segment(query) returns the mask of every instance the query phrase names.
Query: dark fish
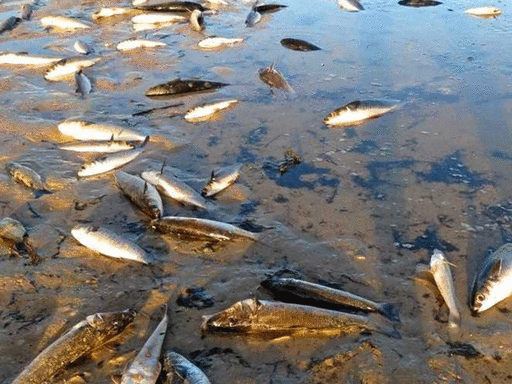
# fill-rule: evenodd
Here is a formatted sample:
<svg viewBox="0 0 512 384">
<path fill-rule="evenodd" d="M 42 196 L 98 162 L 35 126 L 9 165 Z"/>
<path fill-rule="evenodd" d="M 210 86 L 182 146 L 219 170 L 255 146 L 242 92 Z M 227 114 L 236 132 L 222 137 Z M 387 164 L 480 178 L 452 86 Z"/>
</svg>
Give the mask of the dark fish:
<svg viewBox="0 0 512 384">
<path fill-rule="evenodd" d="M 260 5 L 254 5 L 253 10 L 261 14 L 268 13 L 273 13 L 287 7 L 286 5 L 272 4 L 264 4 Z"/>
<path fill-rule="evenodd" d="M 253 26 L 261 20 L 261 14 L 253 9 L 252 9 L 250 13 L 248 15 L 245 21 L 245 23 L 247 27 L 251 27 Z"/>
<path fill-rule="evenodd" d="M 187 359 L 181 355 L 171 350 L 167 351 L 162 360 L 162 383 L 165 384 L 185 383 L 192 384 L 210 384 L 210 382 L 204 373 Z"/>
<path fill-rule="evenodd" d="M 87 316 L 86 319 L 77 324 L 39 354 L 20 374 L 11 384 L 33 384 L 50 383 L 53 376 L 61 370 L 79 358 L 103 345 L 108 341 L 122 332 L 129 324 L 133 322 L 135 314 L 132 310 L 120 312 L 98 313 L 93 315 Z"/>
<path fill-rule="evenodd" d="M 230 84 L 218 82 L 199 80 L 186 80 L 176 79 L 169 82 L 162 84 L 156 86 L 151 88 L 146 92 L 146 96 L 173 96 L 184 95 L 189 93 L 202 92 L 212 91 L 218 88 L 225 86 Z"/>
<path fill-rule="evenodd" d="M 137 9 L 155 12 L 191 12 L 195 10 L 198 10 L 202 12 L 209 10 L 198 3 L 187 1 L 168 1 L 170 2 L 158 3 L 159 4 L 140 5 L 136 6 Z"/>
<path fill-rule="evenodd" d="M 282 295 L 296 297 L 303 299 L 312 301 L 321 305 L 326 304 L 332 309 L 341 309 L 350 307 L 357 310 L 361 310 L 367 312 L 376 312 L 392 321 L 400 322 L 398 308 L 395 304 L 385 303 L 377 303 L 351 293 L 309 282 L 291 278 L 271 278 L 261 282 L 261 286 L 270 291 L 280 300 Z"/>
<path fill-rule="evenodd" d="M 21 19 L 24 20 L 29 20 L 31 16 L 33 10 L 33 6 L 31 4 L 27 3 L 23 5 L 21 9 Z"/>
<path fill-rule="evenodd" d="M 297 39 L 289 38 L 285 38 L 280 41 L 281 45 L 292 50 L 299 51 L 313 51 L 320 50 L 322 49 L 306 41 Z"/>
<path fill-rule="evenodd" d="M 399 5 L 413 7 L 417 7 L 436 6 L 441 4 L 443 3 L 438 1 L 432 0 L 402 0 L 398 2 Z"/>
<path fill-rule="evenodd" d="M 272 88 L 276 88 L 285 90 L 287 92 L 293 93 L 294 91 L 279 71 L 275 70 L 273 63 L 271 66 L 259 69 L 258 72 L 260 78 L 264 83 L 268 85 Z"/>
<path fill-rule="evenodd" d="M 0 23 L 0 34 L 7 31 L 14 29 L 16 26 L 21 20 L 21 18 L 13 16 L 10 17 Z"/>
</svg>

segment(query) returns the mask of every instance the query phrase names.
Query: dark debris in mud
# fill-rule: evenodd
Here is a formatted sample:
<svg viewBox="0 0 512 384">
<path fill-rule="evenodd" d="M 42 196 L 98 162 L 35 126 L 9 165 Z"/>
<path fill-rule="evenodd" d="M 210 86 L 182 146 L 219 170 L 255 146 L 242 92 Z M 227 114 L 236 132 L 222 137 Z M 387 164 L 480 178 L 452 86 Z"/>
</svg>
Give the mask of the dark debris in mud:
<svg viewBox="0 0 512 384">
<path fill-rule="evenodd" d="M 241 164 L 254 163 L 256 162 L 258 158 L 257 157 L 254 153 L 250 152 L 247 147 L 241 147 L 238 155 L 236 159 L 236 162 Z"/>
<path fill-rule="evenodd" d="M 177 305 L 188 308 L 202 309 L 211 307 L 215 304 L 213 298 L 206 293 L 204 288 L 185 288 L 180 294 L 176 301 Z"/>
<path fill-rule="evenodd" d="M 488 205 L 484 205 L 482 211 L 483 215 L 489 218 L 494 222 L 501 224 L 508 224 L 512 223 L 512 201 L 511 200 L 492 206 Z"/>
<path fill-rule="evenodd" d="M 413 242 L 408 242 L 403 240 L 403 235 L 398 231 L 393 231 L 394 242 L 395 246 L 399 249 L 407 249 L 412 251 L 416 251 L 422 249 L 430 251 L 437 249 L 441 251 L 448 252 L 458 251 L 457 247 L 439 238 L 437 231 L 435 228 L 430 227 L 425 230 L 424 234 L 416 237 Z"/>
<path fill-rule="evenodd" d="M 206 370 L 212 367 L 212 361 L 214 357 L 219 356 L 230 357 L 236 360 L 238 364 L 244 367 L 250 367 L 250 364 L 246 361 L 240 356 L 235 353 L 232 348 L 225 348 L 215 347 L 208 350 L 198 350 L 191 352 L 189 356 L 192 361 L 201 369 Z"/>
<path fill-rule="evenodd" d="M 268 134 L 268 130 L 265 126 L 261 126 L 249 132 L 249 135 L 247 139 L 247 143 L 251 145 L 255 145 L 260 144 L 261 140 Z"/>
<path fill-rule="evenodd" d="M 353 147 L 347 150 L 349 152 L 353 152 L 363 154 L 368 154 L 375 153 L 380 150 L 380 148 L 376 142 L 372 140 L 362 140 Z"/>
<path fill-rule="evenodd" d="M 469 343 L 454 342 L 452 343 L 448 343 L 449 348 L 447 354 L 450 356 L 454 356 L 454 355 L 466 357 L 468 359 L 477 358 L 483 355 L 477 350 Z"/>
</svg>

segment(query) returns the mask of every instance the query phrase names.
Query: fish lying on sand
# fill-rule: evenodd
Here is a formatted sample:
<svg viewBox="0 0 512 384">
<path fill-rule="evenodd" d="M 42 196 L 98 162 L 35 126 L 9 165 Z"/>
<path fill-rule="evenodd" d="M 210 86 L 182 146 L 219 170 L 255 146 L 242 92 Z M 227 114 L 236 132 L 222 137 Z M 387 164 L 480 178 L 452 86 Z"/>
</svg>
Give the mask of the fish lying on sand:
<svg viewBox="0 0 512 384">
<path fill-rule="evenodd" d="M 0 22 L 0 34 L 5 33 L 3 32 L 9 31 L 15 28 L 21 20 L 21 18 L 13 16 L 10 17 Z"/>
<path fill-rule="evenodd" d="M 89 45 L 84 42 L 80 40 L 76 40 L 73 47 L 79 53 L 86 55 L 92 52 L 92 48 Z"/>
<path fill-rule="evenodd" d="M 102 8 L 98 10 L 95 11 L 91 16 L 93 20 L 98 20 L 104 18 L 125 15 L 131 16 L 132 15 L 141 13 L 141 11 L 135 9 L 129 8 L 113 7 L 115 8 Z"/>
<path fill-rule="evenodd" d="M 135 244 L 121 236 L 107 229 L 96 226 L 84 225 L 78 225 L 71 230 L 71 234 L 79 243 L 92 250 L 113 258 L 137 261 L 145 264 L 149 264 L 148 254 L 141 248 Z"/>
<path fill-rule="evenodd" d="M 465 10 L 464 13 L 467 13 L 474 16 L 483 17 L 490 17 L 490 18 L 498 16 L 503 12 L 499 9 L 494 7 L 480 7 L 478 8 L 473 8 Z"/>
<path fill-rule="evenodd" d="M 286 5 L 274 4 L 254 4 L 253 9 L 257 12 L 261 14 L 269 13 L 273 13 L 278 11 L 287 7 Z"/>
<path fill-rule="evenodd" d="M 456 301 L 452 275 L 450 269 L 449 263 L 444 256 L 442 252 L 436 249 L 431 257 L 430 266 L 431 272 L 438 288 L 443 298 L 449 309 L 450 314 L 449 317 L 449 322 L 450 326 L 457 327 L 460 321 L 460 316 Z"/>
<path fill-rule="evenodd" d="M 402 0 L 398 2 L 399 5 L 413 7 L 419 8 L 420 7 L 436 6 L 441 4 L 443 3 L 438 1 L 432 0 Z"/>
<path fill-rule="evenodd" d="M 338 0 L 338 5 L 343 9 L 350 12 L 357 12 L 365 9 L 363 7 L 358 0 Z"/>
<path fill-rule="evenodd" d="M 204 80 L 186 80 L 176 79 L 166 83 L 158 85 L 149 89 L 146 93 L 146 96 L 179 96 L 191 93 L 213 91 L 229 84 Z"/>
<path fill-rule="evenodd" d="M 261 20 L 261 14 L 252 8 L 245 21 L 245 23 L 247 27 L 252 27 L 256 24 Z"/>
<path fill-rule="evenodd" d="M 512 243 L 506 243 L 488 257 L 483 264 L 476 276 L 473 285 L 470 298 L 470 306 L 472 311 L 477 313 L 482 312 L 490 308 L 496 304 L 504 300 L 512 295 Z"/>
<path fill-rule="evenodd" d="M 221 48 L 226 46 L 230 46 L 243 41 L 243 38 L 227 38 L 221 37 L 214 36 L 201 40 L 198 44 L 198 46 L 203 49 L 214 49 Z"/>
<path fill-rule="evenodd" d="M 93 161 L 94 162 L 84 164 L 81 169 L 77 171 L 77 177 L 83 177 L 92 176 L 104 173 L 120 167 L 132 161 L 144 152 L 146 143 L 149 141 L 149 135 L 144 142 L 134 149 L 109 154 L 100 157 Z"/>
<path fill-rule="evenodd" d="M 30 55 L 24 52 L 20 53 L 6 53 L 0 54 L 0 64 L 14 65 L 33 66 L 45 66 L 53 64 L 63 60 L 63 58 L 57 57 L 50 57 Z"/>
<path fill-rule="evenodd" d="M 165 216 L 158 220 L 152 220 L 151 226 L 161 232 L 189 239 L 209 241 L 227 241 L 242 238 L 249 239 L 255 241 L 259 238 L 258 234 L 247 231 L 230 224 L 211 220 L 187 217 Z"/>
<path fill-rule="evenodd" d="M 129 39 L 131 40 L 126 40 L 117 44 L 116 49 L 120 51 L 128 51 L 136 49 L 144 48 L 148 48 L 161 47 L 167 46 L 167 44 L 163 42 L 155 41 L 140 39 Z"/>
<path fill-rule="evenodd" d="M 141 177 L 149 183 L 153 185 L 165 195 L 185 205 L 190 205 L 204 209 L 206 209 L 206 202 L 203 197 L 189 186 L 182 182 L 169 172 L 163 173 L 163 169 L 162 171 L 148 171 L 142 172 Z"/>
<path fill-rule="evenodd" d="M 71 18 L 62 16 L 45 16 L 40 19 L 41 24 L 46 28 L 54 28 L 64 30 L 89 29 L 90 26 L 76 19 Z"/>
<path fill-rule="evenodd" d="M 269 334 L 282 336 L 313 332 L 315 333 L 332 332 L 343 334 L 352 333 L 364 330 L 374 330 L 395 338 L 401 338 L 395 329 L 385 329 L 374 316 L 364 316 L 302 305 L 260 300 L 253 298 L 238 302 L 220 312 L 209 316 L 203 316 L 204 320 L 202 326 L 203 331 L 219 331 L 236 332 L 248 334 Z"/>
<path fill-rule="evenodd" d="M 10 249 L 11 253 L 21 258 L 21 255 L 18 249 L 18 245 L 23 243 L 26 251 L 28 252 L 31 258 L 32 263 L 36 263 L 40 260 L 38 255 L 32 246 L 27 232 L 24 226 L 18 221 L 9 217 L 6 217 L 0 220 L 0 237 L 4 243 L 7 243 L 7 245 Z"/>
<path fill-rule="evenodd" d="M 216 171 L 212 171 L 210 179 L 207 183 L 203 188 L 201 192 L 202 196 L 208 197 L 212 196 L 222 191 L 234 183 L 240 174 L 241 164 L 237 164 L 232 166 L 226 167 Z"/>
<path fill-rule="evenodd" d="M 147 4 L 137 5 L 136 8 L 140 10 L 155 12 L 193 12 L 194 10 L 198 10 L 202 12 L 208 9 L 204 7 L 201 4 L 189 1 L 166 1 L 168 2 L 153 4 Z"/>
<path fill-rule="evenodd" d="M 167 330 L 168 320 L 167 313 L 165 313 L 163 318 L 152 334 L 150 336 L 135 358 L 126 369 L 123 374 L 121 380 L 121 384 L 155 384 L 161 372 L 160 356 L 163 343 Z"/>
<path fill-rule="evenodd" d="M 75 73 L 76 92 L 81 94 L 82 98 L 91 93 L 92 88 L 91 82 L 89 79 L 85 74 L 83 74 L 82 70 L 79 70 L 79 71 Z"/>
<path fill-rule="evenodd" d="M 385 303 L 377 303 L 351 293 L 301 280 L 290 278 L 271 278 L 261 282 L 262 286 L 273 293 L 276 298 L 280 299 L 291 296 L 321 304 L 327 304 L 330 309 L 337 309 L 350 308 L 353 310 L 360 310 L 366 312 L 376 312 L 390 320 L 400 322 L 398 308 L 395 304 Z"/>
<path fill-rule="evenodd" d="M 129 150 L 135 148 L 139 142 L 131 141 L 117 141 L 112 140 L 108 141 L 87 141 L 75 143 L 65 144 L 62 145 L 58 148 L 65 150 L 77 152 L 84 152 L 107 153 L 111 153 Z"/>
<path fill-rule="evenodd" d="M 44 183 L 41 177 L 37 172 L 32 169 L 28 167 L 15 162 L 10 162 L 6 164 L 6 170 L 8 174 L 12 179 L 21 184 L 34 191 L 35 197 L 38 197 L 46 193 L 50 193 L 46 188 Z"/>
<path fill-rule="evenodd" d="M 193 384 L 210 384 L 210 382 L 206 375 L 196 366 L 183 356 L 171 350 L 169 350 L 164 354 L 162 368 L 162 384 L 174 384 L 179 382 Z"/>
<path fill-rule="evenodd" d="M 48 81 L 62 81 L 72 77 L 77 72 L 85 68 L 90 67 L 102 59 L 100 58 L 85 59 L 81 58 L 72 58 L 68 59 L 64 59 L 56 63 L 51 67 L 49 68 L 44 77 Z"/>
<path fill-rule="evenodd" d="M 186 16 L 174 14 L 160 13 L 154 12 L 156 13 L 146 13 L 134 16 L 132 19 L 132 23 L 137 24 L 146 24 L 173 23 L 177 23 L 186 21 L 187 20 Z"/>
<path fill-rule="evenodd" d="M 148 137 L 132 130 L 125 128 L 108 124 L 98 123 L 75 119 L 70 119 L 62 122 L 58 125 L 58 129 L 62 134 L 70 136 L 78 140 L 91 141 L 89 140 L 106 141 L 114 141 L 123 140 L 144 142 Z"/>
<path fill-rule="evenodd" d="M 76 360 L 101 346 L 122 332 L 127 326 L 133 322 L 135 314 L 133 311 L 98 313 L 87 317 L 73 327 L 45 349 L 29 364 L 11 384 L 35 384 L 48 383 L 52 382 L 52 378 L 60 371 Z"/>
<path fill-rule="evenodd" d="M 28 3 L 26 3 L 22 5 L 21 9 L 20 16 L 22 20 L 29 20 L 31 17 L 33 11 L 33 7 L 32 4 Z"/>
<path fill-rule="evenodd" d="M 238 103 L 239 101 L 235 99 L 231 99 L 208 104 L 204 104 L 199 106 L 194 107 L 188 110 L 184 116 L 185 120 L 192 123 L 208 120 L 214 115 L 220 111 L 228 108 L 233 105 Z"/>
<path fill-rule="evenodd" d="M 287 92 L 294 93 L 294 91 L 288 83 L 280 72 L 275 69 L 275 64 L 273 64 L 268 67 L 262 68 L 257 71 L 261 80 L 272 88 L 282 89 Z"/>
<path fill-rule="evenodd" d="M 323 119 L 323 122 L 328 126 L 332 127 L 357 125 L 369 119 L 376 118 L 397 109 L 401 106 L 401 102 L 394 100 L 356 100 L 332 112 Z"/>
<path fill-rule="evenodd" d="M 189 20 L 190 25 L 192 29 L 198 32 L 202 32 L 204 29 L 204 19 L 203 12 L 199 10 L 195 10 L 191 12 Z"/>
<path fill-rule="evenodd" d="M 138 176 L 132 175 L 122 171 L 118 171 L 115 175 L 115 180 L 117 185 L 125 195 L 129 198 L 131 202 L 142 210 L 148 216 L 153 219 L 157 219 L 161 217 L 163 213 L 163 204 L 160 196 L 157 190 L 154 186 Z"/>
<path fill-rule="evenodd" d="M 312 51 L 321 50 L 321 48 L 306 41 L 298 39 L 289 38 L 285 38 L 280 41 L 281 45 L 292 50 L 305 52 L 306 51 Z"/>
</svg>

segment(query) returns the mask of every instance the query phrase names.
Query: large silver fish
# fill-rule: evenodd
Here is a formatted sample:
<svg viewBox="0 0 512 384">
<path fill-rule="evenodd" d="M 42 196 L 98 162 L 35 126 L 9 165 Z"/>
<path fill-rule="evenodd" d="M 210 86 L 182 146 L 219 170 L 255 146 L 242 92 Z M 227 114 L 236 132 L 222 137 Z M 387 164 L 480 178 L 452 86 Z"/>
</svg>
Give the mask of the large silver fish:
<svg viewBox="0 0 512 384">
<path fill-rule="evenodd" d="M 325 117 L 323 121 L 326 125 L 331 127 L 346 126 L 351 126 L 360 124 L 369 119 L 378 117 L 395 110 L 400 106 L 400 102 L 393 100 L 356 100 L 332 112 Z"/>
<path fill-rule="evenodd" d="M 203 49 L 214 49 L 233 45 L 241 42 L 245 39 L 241 38 L 229 38 L 214 36 L 212 36 L 204 39 L 198 42 L 198 46 Z"/>
<path fill-rule="evenodd" d="M 138 142 L 134 141 L 86 141 L 75 143 L 64 144 L 59 147 L 60 149 L 77 152 L 84 152 L 107 153 L 111 153 L 129 150 L 133 149 L 137 146 Z"/>
<path fill-rule="evenodd" d="M 210 384 L 210 382 L 206 375 L 196 366 L 183 356 L 169 349 L 165 354 L 163 358 L 162 371 L 162 384 L 174 384 L 178 383 L 191 384 Z"/>
<path fill-rule="evenodd" d="M 30 55 L 24 52 L 18 53 L 12 53 L 7 52 L 7 53 L 0 54 L 0 64 L 12 65 L 35 66 L 47 66 L 63 60 L 63 58 L 57 57 L 50 57 Z"/>
<path fill-rule="evenodd" d="M 70 136 L 78 140 L 91 141 L 89 140 L 108 141 L 126 140 L 133 141 L 137 141 L 144 142 L 148 137 L 138 133 L 130 129 L 113 125 L 100 123 L 95 123 L 87 121 L 74 119 L 62 121 L 58 126 L 58 129 L 62 134 Z"/>
<path fill-rule="evenodd" d="M 139 177 L 119 170 L 115 175 L 115 180 L 118 186 L 125 195 L 138 207 L 146 214 L 153 219 L 157 219 L 161 217 L 163 213 L 163 204 L 160 196 L 156 188 L 151 184 Z"/>
<path fill-rule="evenodd" d="M 229 84 L 204 80 L 188 80 L 176 79 L 169 82 L 152 87 L 146 92 L 146 96 L 150 97 L 159 96 L 180 96 L 186 94 L 200 92 L 207 92 L 212 91 Z"/>
<path fill-rule="evenodd" d="M 81 58 L 72 58 L 68 59 L 64 59 L 56 63 L 50 68 L 49 68 L 44 77 L 48 81 L 56 82 L 61 81 L 68 79 L 73 76 L 77 72 L 83 69 L 91 66 L 98 62 L 100 58 L 85 59 Z"/>
<path fill-rule="evenodd" d="M 54 15 L 50 16 L 45 16 L 40 19 L 41 24 L 46 28 L 54 28 L 64 30 L 90 29 L 90 26 L 76 19 L 71 18 L 63 16 Z"/>
<path fill-rule="evenodd" d="M 237 99 L 231 99 L 212 103 L 200 105 L 192 108 L 188 110 L 184 116 L 185 120 L 189 122 L 194 123 L 204 121 L 209 119 L 214 116 L 218 112 L 227 108 L 239 102 Z"/>
<path fill-rule="evenodd" d="M 87 316 L 86 319 L 78 323 L 39 354 L 20 374 L 11 384 L 34 384 L 51 383 L 54 375 L 76 360 L 104 344 L 108 341 L 122 332 L 127 326 L 133 322 L 135 314 L 133 311 L 98 313 L 93 315 Z"/>
<path fill-rule="evenodd" d="M 120 51 L 128 51 L 143 48 L 150 48 L 167 46 L 167 44 L 163 42 L 155 41 L 140 39 L 129 39 L 131 40 L 126 40 L 117 44 L 116 49 Z"/>
<path fill-rule="evenodd" d="M 475 278 L 472 289 L 470 300 L 470 304 L 472 312 L 482 312 L 488 309 L 512 295 L 512 243 L 506 243 L 486 259 L 481 269 Z"/>
<path fill-rule="evenodd" d="M 201 194 L 206 197 L 212 196 L 222 191 L 234 183 L 240 174 L 241 165 L 237 164 L 232 166 L 221 169 L 216 171 L 212 171 L 210 179 L 207 183 L 203 188 Z"/>
<path fill-rule="evenodd" d="M 450 326 L 458 326 L 460 320 L 460 316 L 456 301 L 452 275 L 451 273 L 449 264 L 442 252 L 436 249 L 433 253 L 430 263 L 431 272 L 438 288 L 442 296 L 450 311 L 449 320 Z"/>
</svg>

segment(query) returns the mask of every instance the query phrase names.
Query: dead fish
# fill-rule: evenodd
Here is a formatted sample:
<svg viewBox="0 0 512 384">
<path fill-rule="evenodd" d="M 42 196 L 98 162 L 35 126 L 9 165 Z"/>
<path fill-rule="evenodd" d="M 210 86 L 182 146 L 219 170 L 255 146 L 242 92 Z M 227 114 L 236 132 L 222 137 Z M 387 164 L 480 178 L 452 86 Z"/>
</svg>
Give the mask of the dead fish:
<svg viewBox="0 0 512 384">
<path fill-rule="evenodd" d="M 228 38 L 212 36 L 208 38 L 201 40 L 198 44 L 199 47 L 205 49 L 213 49 L 220 48 L 226 46 L 230 46 L 243 41 L 243 38 Z"/>
<path fill-rule="evenodd" d="M 285 38 L 280 41 L 281 45 L 292 50 L 299 51 L 313 51 L 320 50 L 322 49 L 306 41 L 298 39 L 289 38 Z"/>
<path fill-rule="evenodd" d="M 343 126 L 351 126 L 360 124 L 369 119 L 376 118 L 397 109 L 402 104 L 395 100 L 356 100 L 332 112 L 323 119 L 323 122 L 328 126 L 334 127 Z"/>
<path fill-rule="evenodd" d="M 209 81 L 201 80 L 186 80 L 176 79 L 169 82 L 162 84 L 156 86 L 151 88 L 146 92 L 146 96 L 179 96 L 184 95 L 189 93 L 202 92 L 214 91 L 218 88 L 223 87 L 230 84 L 218 82 Z"/>
<path fill-rule="evenodd" d="M 203 188 L 201 192 L 202 196 L 209 197 L 214 195 L 222 191 L 234 183 L 240 174 L 241 165 L 237 164 L 232 166 L 221 169 L 216 171 L 212 171 L 210 179 L 207 183 Z"/>
<path fill-rule="evenodd" d="M 248 27 L 252 27 L 256 24 L 261 20 L 261 14 L 253 9 L 252 9 L 248 15 L 245 21 L 246 26 Z"/>
<path fill-rule="evenodd" d="M 73 47 L 79 53 L 86 55 L 92 52 L 92 48 L 89 45 L 84 42 L 80 40 L 76 40 Z"/>
<path fill-rule="evenodd" d="M 502 12 L 500 9 L 493 7 L 480 7 L 478 8 L 473 8 L 465 10 L 464 12 L 473 16 L 488 18 L 491 18 L 499 16 Z"/>
<path fill-rule="evenodd" d="M 132 130 L 108 124 L 99 123 L 95 123 L 87 121 L 74 119 L 62 121 L 58 126 L 58 129 L 62 134 L 70 136 L 78 140 L 91 141 L 89 140 L 102 141 L 114 141 L 123 140 L 144 142 L 149 137 L 140 134 Z"/>
<path fill-rule="evenodd" d="M 304 332 L 330 332 L 351 333 L 363 330 L 374 330 L 396 338 L 401 338 L 396 330 L 384 329 L 375 317 L 358 315 L 302 305 L 260 300 L 253 298 L 238 302 L 218 313 L 208 316 L 203 316 L 204 320 L 202 326 L 203 331 L 221 331 L 236 332 L 248 334 L 266 334 L 292 335 Z"/>
<path fill-rule="evenodd" d="M 33 11 L 33 7 L 32 4 L 26 3 L 27 4 L 23 4 L 21 8 L 21 19 L 24 20 L 29 20 L 31 17 Z"/>
<path fill-rule="evenodd" d="M 252 9 L 261 14 L 269 13 L 273 13 L 278 11 L 287 7 L 286 5 L 272 4 L 263 4 L 259 5 L 255 5 Z"/>
<path fill-rule="evenodd" d="M 202 11 L 198 10 L 195 10 L 191 12 L 189 22 L 191 26 L 192 29 L 198 32 L 202 32 L 204 29 L 204 19 Z"/>
<path fill-rule="evenodd" d="M 174 14 L 170 13 L 161 13 L 156 12 L 152 13 L 146 13 L 134 16 L 132 19 L 132 23 L 137 24 L 155 24 L 164 23 L 168 24 L 182 22 L 187 20 L 187 18 L 181 15 Z"/>
<path fill-rule="evenodd" d="M 172 26 L 173 26 L 178 22 L 170 22 L 166 23 L 133 23 L 132 25 L 133 29 L 135 32 L 142 31 L 165 28 Z M 188 19 L 184 18 L 183 20 L 184 22 Z"/>
<path fill-rule="evenodd" d="M 141 177 L 160 191 L 167 196 L 183 204 L 198 207 L 202 209 L 206 209 L 206 202 L 199 193 L 198 193 L 189 186 L 182 182 L 169 172 L 164 173 L 161 171 L 145 171 L 147 172 L 142 172 Z"/>
<path fill-rule="evenodd" d="M 163 213 L 163 204 L 160 196 L 157 190 L 154 186 L 138 176 L 132 175 L 122 171 L 118 171 L 115 175 L 115 181 L 117 185 L 125 195 L 129 198 L 131 202 L 142 210 L 148 216 L 153 219 L 157 219 L 161 217 Z"/>
<path fill-rule="evenodd" d="M 453 285 L 453 280 L 449 264 L 441 251 L 435 249 L 431 258 L 430 264 L 431 272 L 438 288 L 443 298 L 449 309 L 450 314 L 449 317 L 449 323 L 451 327 L 458 326 L 460 319 L 460 315 L 457 306 L 455 296 L 455 291 Z"/>
<path fill-rule="evenodd" d="M 92 176 L 104 173 L 120 167 L 132 161 L 144 152 L 146 143 L 149 141 L 149 135 L 143 143 L 134 149 L 114 153 L 102 156 L 90 163 L 84 164 L 81 169 L 77 171 L 77 177 L 83 177 Z"/>
<path fill-rule="evenodd" d="M 107 229 L 96 226 L 91 226 L 77 225 L 71 231 L 71 233 L 78 242 L 86 247 L 103 255 L 119 259 L 131 260 L 140 262 L 145 264 L 149 264 L 148 254 L 141 248 L 135 244 L 121 236 Z"/>
<path fill-rule="evenodd" d="M 11 384 L 36 384 L 52 382 L 53 376 L 73 362 L 92 351 L 98 348 L 122 332 L 134 320 L 135 312 L 131 311 L 117 312 L 97 313 L 93 315 L 87 316 L 85 320 L 78 323 L 39 354 L 20 374 Z"/>
<path fill-rule="evenodd" d="M 161 232 L 167 234 L 200 240 L 211 241 L 227 241 L 239 238 L 246 238 L 255 241 L 260 237 L 256 234 L 242 229 L 230 224 L 211 220 L 196 218 L 171 216 L 167 216 L 157 220 L 153 220 L 151 226 Z"/>
<path fill-rule="evenodd" d="M 18 245 L 22 243 L 24 244 L 25 248 L 29 255 L 33 264 L 37 263 L 39 260 L 39 256 L 36 252 L 32 246 L 27 232 L 24 226 L 18 221 L 9 217 L 7 217 L 0 220 L 0 238 L 7 244 L 10 249 L 11 253 L 21 258 L 22 257 L 18 249 Z"/>
<path fill-rule="evenodd" d="M 287 92 L 294 93 L 294 91 L 288 83 L 284 78 L 282 74 L 274 68 L 276 64 L 272 64 L 271 66 L 259 69 L 258 72 L 260 78 L 264 83 L 268 85 L 272 88 L 282 89 Z"/>
<path fill-rule="evenodd" d="M 235 99 L 231 99 L 213 103 L 200 105 L 192 108 L 188 110 L 184 116 L 185 120 L 192 123 L 204 121 L 209 119 L 215 114 L 222 110 L 226 109 L 235 104 L 239 102 L 239 101 Z"/>
<path fill-rule="evenodd" d="M 210 384 L 210 382 L 206 375 L 196 366 L 183 356 L 169 349 L 165 354 L 163 358 L 162 371 L 162 384 L 173 384 L 180 382 L 191 384 Z"/>
<path fill-rule="evenodd" d="M 402 0 L 398 2 L 399 5 L 413 7 L 419 7 L 436 6 L 441 4 L 443 3 L 438 1 L 432 0 Z"/>
<path fill-rule="evenodd" d="M 129 39 L 131 40 L 126 40 L 117 44 L 116 49 L 120 51 L 126 51 L 143 48 L 150 48 L 167 46 L 167 44 L 163 42 L 154 41 L 141 39 Z"/>
<path fill-rule="evenodd" d="M 33 66 L 46 66 L 63 60 L 62 58 L 56 57 L 50 57 L 38 56 L 30 55 L 25 52 L 19 53 L 6 53 L 0 54 L 0 64 L 16 65 Z"/>
<path fill-rule="evenodd" d="M 133 149 L 134 149 L 139 142 L 131 141 L 88 141 L 61 145 L 59 148 L 65 150 L 77 152 L 86 152 L 107 153 L 111 153 Z"/>
<path fill-rule="evenodd" d="M 52 193 L 46 189 L 41 177 L 37 172 L 32 169 L 28 167 L 15 162 L 10 162 L 6 164 L 6 170 L 8 174 L 12 179 L 21 184 L 33 190 L 36 198 L 43 194 Z"/>
<path fill-rule="evenodd" d="M 14 29 L 21 20 L 21 18 L 13 16 L 10 17 L 0 22 L 0 34 L 1 34 L 7 31 Z"/>
<path fill-rule="evenodd" d="M 163 318 L 159 324 L 141 349 L 135 358 L 130 364 L 123 374 L 121 380 L 121 384 L 155 384 L 161 372 L 160 356 L 163 343 L 167 330 L 168 320 L 167 313 L 165 313 Z"/>
<path fill-rule="evenodd" d="M 76 93 L 80 93 L 83 98 L 91 92 L 92 88 L 91 82 L 90 81 L 87 77 L 87 76 L 83 74 L 82 70 L 77 71 L 75 74 Z"/>
<path fill-rule="evenodd" d="M 102 8 L 96 11 L 92 14 L 92 20 L 96 20 L 109 17 L 113 17 L 123 15 L 131 15 L 136 14 L 142 12 L 140 11 L 135 9 L 129 8 L 113 7 L 115 8 Z"/>
<path fill-rule="evenodd" d="M 68 59 L 64 59 L 56 63 L 50 68 L 49 68 L 44 77 L 48 81 L 62 81 L 67 79 L 74 75 L 77 72 L 85 68 L 92 66 L 96 63 L 102 59 L 100 58 L 89 59 L 75 58 Z"/>
<path fill-rule="evenodd" d="M 470 306 L 472 311 L 477 313 L 482 312 L 488 309 L 512 295 L 512 243 L 506 243 L 488 257 L 483 264 L 481 269 L 476 276 L 474 281 L 470 298 Z"/>
<path fill-rule="evenodd" d="M 200 4 L 194 2 L 186 1 L 170 1 L 156 4 L 144 5 L 139 5 L 135 8 L 146 11 L 159 12 L 193 12 L 194 10 L 198 10 L 202 12 L 208 10 Z"/>
<path fill-rule="evenodd" d="M 62 16 L 45 16 L 40 19 L 41 24 L 46 28 L 54 28 L 64 30 L 89 29 L 90 26 L 76 19 L 71 18 Z"/>
<path fill-rule="evenodd" d="M 271 278 L 261 282 L 261 286 L 270 291 L 279 298 L 284 295 L 291 295 L 315 302 L 332 305 L 331 309 L 346 308 L 350 307 L 367 312 L 376 312 L 390 320 L 400 322 L 398 308 L 395 304 L 387 303 L 377 303 L 367 299 L 348 292 L 301 280 L 290 278 Z"/>
<path fill-rule="evenodd" d="M 338 5 L 343 9 L 350 12 L 357 12 L 365 9 L 363 7 L 358 0 L 338 0 Z"/>
</svg>

